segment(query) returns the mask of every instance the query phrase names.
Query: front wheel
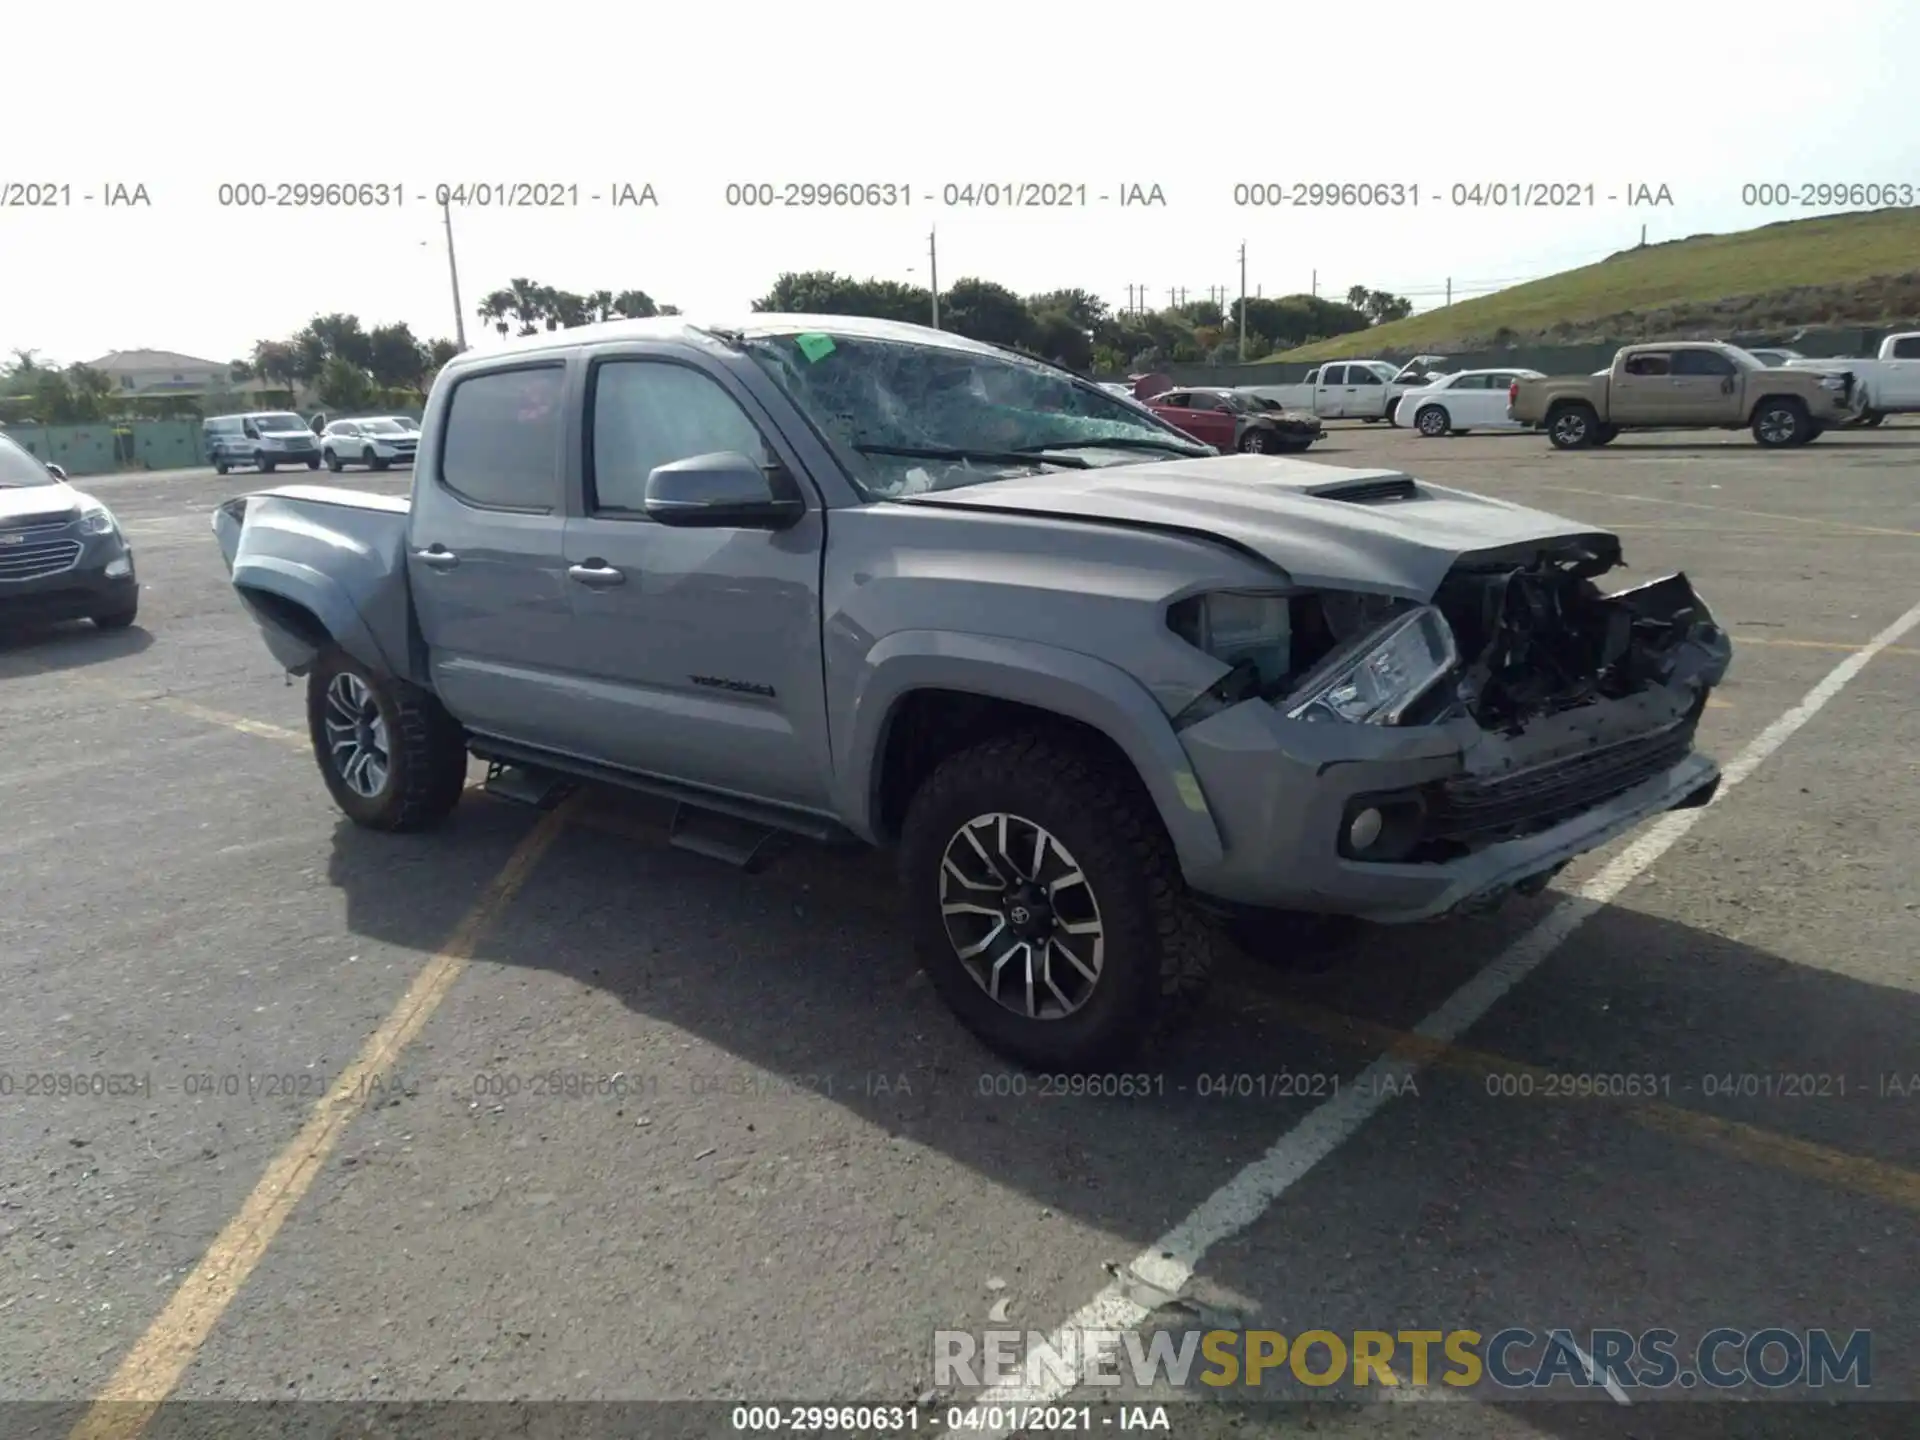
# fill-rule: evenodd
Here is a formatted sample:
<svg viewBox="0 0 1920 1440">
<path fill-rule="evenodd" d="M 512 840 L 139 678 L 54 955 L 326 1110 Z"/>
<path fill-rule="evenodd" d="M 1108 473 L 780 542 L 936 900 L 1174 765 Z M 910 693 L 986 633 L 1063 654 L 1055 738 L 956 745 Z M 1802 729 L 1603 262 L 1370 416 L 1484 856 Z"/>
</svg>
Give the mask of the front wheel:
<svg viewBox="0 0 1920 1440">
<path fill-rule="evenodd" d="M 463 731 L 433 695 L 394 677 L 376 674 L 337 648 L 324 655 L 309 676 L 307 700 L 311 743 L 326 785 L 343 814 L 362 827 L 384 831 L 415 831 L 437 825 L 457 806 L 464 788 L 467 758 Z"/>
<path fill-rule="evenodd" d="M 939 995 L 989 1048 L 1040 1071 L 1079 1071 L 1120 1062 L 1177 1029 L 1203 995 L 1213 956 L 1213 932 L 1190 904 L 1170 842 L 1134 775 L 1068 741 L 1026 732 L 994 739 L 950 757 L 921 785 L 908 810 L 899 853 L 908 922 L 920 962 Z"/>
<path fill-rule="evenodd" d="M 260 454 L 256 453 L 254 460 L 256 468 L 261 474 L 270 474 L 274 472 L 276 463 Z"/>
<path fill-rule="evenodd" d="M 1248 431 L 1240 440 L 1238 448 L 1242 453 L 1266 454 L 1273 450 L 1272 436 L 1267 430 L 1255 428 Z"/>
<path fill-rule="evenodd" d="M 324 460 L 329 471 L 337 474 L 343 471 L 343 463 L 337 453 L 330 448 L 324 452 Z"/>
<path fill-rule="evenodd" d="M 1754 413 L 1751 423 L 1752 432 L 1758 445 L 1770 448 L 1782 448 L 1806 443 L 1809 438 L 1810 421 L 1804 404 L 1796 396 L 1764 399 Z"/>
<path fill-rule="evenodd" d="M 90 617 L 97 628 L 103 631 L 118 631 L 127 629 L 135 623 L 138 613 L 138 602 L 137 597 L 123 609 L 96 614 Z"/>
</svg>

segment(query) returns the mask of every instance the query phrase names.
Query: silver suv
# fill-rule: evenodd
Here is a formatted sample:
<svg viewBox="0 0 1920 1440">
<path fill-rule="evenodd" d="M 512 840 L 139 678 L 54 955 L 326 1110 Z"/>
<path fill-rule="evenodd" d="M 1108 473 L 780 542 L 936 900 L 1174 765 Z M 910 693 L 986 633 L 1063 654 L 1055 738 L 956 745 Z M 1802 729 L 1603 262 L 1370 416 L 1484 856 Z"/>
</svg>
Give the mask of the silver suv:
<svg viewBox="0 0 1920 1440">
<path fill-rule="evenodd" d="M 676 800 L 675 841 L 753 867 L 787 834 L 894 847 L 911 936 L 933 983 L 967 1025 L 1002 1053 L 1047 1069 L 1110 1065 L 1187 1014 L 1201 991 L 1219 931 L 1284 934 L 1301 913 L 1402 924 L 1540 889 L 1566 862 L 1665 810 L 1707 803 L 1719 773 L 1692 741 L 1731 645 L 1682 575 L 1607 595 L 1595 582 L 1622 563 L 1616 537 L 1548 514 L 1379 470 L 1344 470 L 1284 457 L 1215 454 L 1136 404 L 1043 363 L 938 331 L 845 317 L 760 314 L 707 325 L 677 317 L 576 328 L 457 358 L 440 373 L 427 408 L 410 499 L 306 487 L 241 496 L 217 509 L 213 525 L 239 597 L 283 666 L 307 677 L 312 743 L 323 778 L 346 815 L 375 830 L 420 829 L 455 809 L 472 753 L 502 792 L 541 803 L 580 779 L 633 787 Z"/>
</svg>

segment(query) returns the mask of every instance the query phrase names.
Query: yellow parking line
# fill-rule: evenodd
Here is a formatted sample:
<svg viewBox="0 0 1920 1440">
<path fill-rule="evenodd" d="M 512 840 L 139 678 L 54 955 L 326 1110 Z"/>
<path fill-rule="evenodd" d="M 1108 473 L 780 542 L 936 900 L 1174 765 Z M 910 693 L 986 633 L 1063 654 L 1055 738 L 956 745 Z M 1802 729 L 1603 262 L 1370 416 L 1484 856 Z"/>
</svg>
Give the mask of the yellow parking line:
<svg viewBox="0 0 1920 1440">
<path fill-rule="evenodd" d="M 547 813 L 522 840 L 483 894 L 321 1101 L 296 1137 L 272 1161 L 255 1188 L 122 1363 L 70 1434 L 70 1440 L 134 1440 L 148 1425 L 320 1171 L 345 1130 L 460 977 L 483 935 L 524 884 L 566 823 L 568 805 Z"/>
<path fill-rule="evenodd" d="M 1661 1101 L 1628 1099 L 1618 1102 L 1623 1112 L 1638 1123 L 1674 1136 L 1698 1141 L 1735 1158 L 1780 1169 L 1920 1212 L 1920 1174 L 1898 1166 Z M 1305 1003 L 1275 998 L 1261 993 L 1261 1006 L 1287 1023 L 1337 1043 L 1373 1048 L 1445 1068 L 1477 1075 L 1493 1073 L 1529 1077 L 1536 1084 L 1562 1072 L 1466 1047 L 1443 1044 L 1413 1033 Z"/>
<path fill-rule="evenodd" d="M 1542 483 L 1533 487 L 1543 490 L 1588 496 L 1611 500 L 1694 509 L 1713 513 L 1763 518 L 1826 529 L 1841 533 L 1877 535 L 1920 539 L 1920 531 L 1862 525 L 1813 517 L 1791 515 L 1657 497 L 1651 497 L 1571 486 Z"/>
</svg>

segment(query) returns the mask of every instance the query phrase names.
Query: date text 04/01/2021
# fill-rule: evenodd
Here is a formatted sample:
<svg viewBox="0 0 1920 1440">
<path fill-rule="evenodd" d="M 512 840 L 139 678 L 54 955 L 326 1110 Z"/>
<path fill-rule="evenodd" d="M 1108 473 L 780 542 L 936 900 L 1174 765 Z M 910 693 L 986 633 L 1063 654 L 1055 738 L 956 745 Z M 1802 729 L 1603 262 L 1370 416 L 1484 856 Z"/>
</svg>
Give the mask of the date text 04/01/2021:
<svg viewBox="0 0 1920 1440">
<path fill-rule="evenodd" d="M 929 1433 L 984 1434 L 1090 1433 L 1097 1429 L 1169 1433 L 1171 1428 L 1165 1405 L 1117 1404 L 1109 1406 L 1004 1404 L 956 1405 L 941 1409 L 920 1405 L 878 1405 L 748 1404 L 734 1406 L 728 1419 L 733 1433 L 826 1435 L 840 1433 L 860 1435 Z"/>
</svg>

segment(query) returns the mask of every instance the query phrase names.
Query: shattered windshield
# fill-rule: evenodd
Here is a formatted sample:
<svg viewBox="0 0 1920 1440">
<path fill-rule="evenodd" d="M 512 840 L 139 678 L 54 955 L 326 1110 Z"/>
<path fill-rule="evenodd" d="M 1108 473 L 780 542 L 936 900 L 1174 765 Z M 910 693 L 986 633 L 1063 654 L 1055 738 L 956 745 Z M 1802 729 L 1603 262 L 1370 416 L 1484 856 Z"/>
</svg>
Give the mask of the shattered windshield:
<svg viewBox="0 0 1920 1440">
<path fill-rule="evenodd" d="M 991 481 L 1051 468 L 1074 468 L 1214 453 L 1136 406 L 1056 369 L 1012 355 L 896 340 L 812 333 L 749 338 L 743 346 L 837 449 L 868 498 L 888 498 Z"/>
</svg>

